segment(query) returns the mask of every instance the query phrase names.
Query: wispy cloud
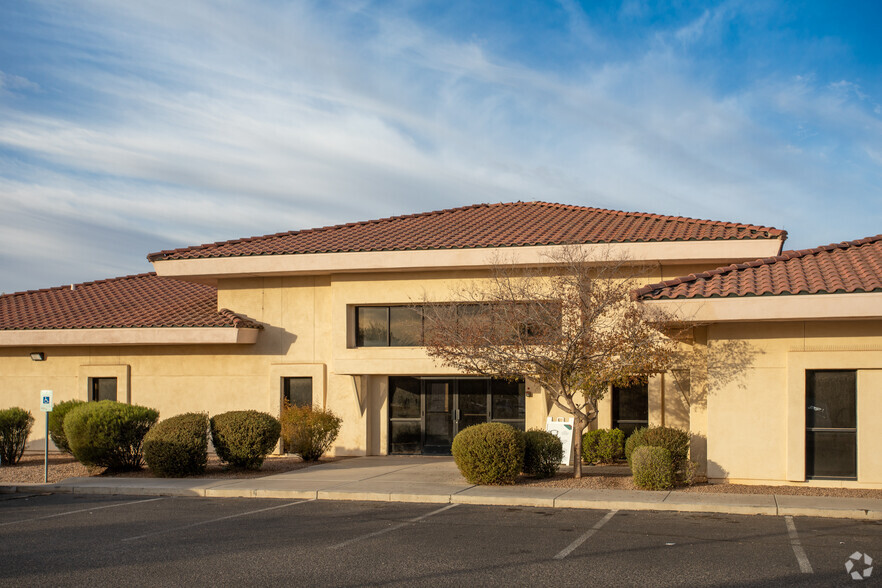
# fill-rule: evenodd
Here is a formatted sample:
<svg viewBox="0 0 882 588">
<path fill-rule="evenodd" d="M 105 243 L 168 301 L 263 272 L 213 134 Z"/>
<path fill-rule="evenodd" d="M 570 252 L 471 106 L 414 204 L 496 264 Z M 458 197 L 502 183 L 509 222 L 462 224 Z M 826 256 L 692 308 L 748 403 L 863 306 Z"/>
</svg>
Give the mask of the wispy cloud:
<svg viewBox="0 0 882 588">
<path fill-rule="evenodd" d="M 795 247 L 879 232 L 880 118 L 873 110 L 878 100 L 855 79 L 816 80 L 808 71 L 787 71 L 722 91 L 705 77 L 694 53 L 735 15 L 729 6 L 649 31 L 641 52 L 566 68 L 528 64 L 494 44 L 492 31 L 482 38 L 450 37 L 407 11 L 407 5 L 231 2 L 222 5 L 195 0 L 187 2 L 39 4 L 40 10 L 16 16 L 43 60 L 20 71 L 0 63 L 0 280 L 0 290 L 31 288 L 148 269 L 144 254 L 168 247 L 487 201 L 536 199 L 776 225 L 790 230 Z M 573 3 L 562 2 L 566 18 L 559 31 L 609 51 L 591 16 Z M 636 19 L 647 10 L 635 4 L 623 12 Z M 16 50 L 0 43 L 0 57 Z"/>
</svg>

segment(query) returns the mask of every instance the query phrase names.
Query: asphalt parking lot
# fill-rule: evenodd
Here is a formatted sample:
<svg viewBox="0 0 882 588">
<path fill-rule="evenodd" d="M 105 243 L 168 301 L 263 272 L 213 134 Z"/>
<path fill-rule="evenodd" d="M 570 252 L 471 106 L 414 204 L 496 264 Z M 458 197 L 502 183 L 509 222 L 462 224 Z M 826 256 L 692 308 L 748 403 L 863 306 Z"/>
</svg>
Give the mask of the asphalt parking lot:
<svg viewBox="0 0 882 588">
<path fill-rule="evenodd" d="M 0 496 L 0 584 L 7 586 L 142 586 L 271 585 L 326 586 L 551 585 L 559 583 L 634 586 L 699 586 L 862 585 L 880 583 L 882 569 L 857 583 L 844 566 L 854 552 L 882 558 L 882 523 L 818 518 L 498 507 L 461 505 L 249 499 L 96 496 L 61 494 Z M 861 572 L 869 567 L 862 557 L 851 570 Z"/>
</svg>

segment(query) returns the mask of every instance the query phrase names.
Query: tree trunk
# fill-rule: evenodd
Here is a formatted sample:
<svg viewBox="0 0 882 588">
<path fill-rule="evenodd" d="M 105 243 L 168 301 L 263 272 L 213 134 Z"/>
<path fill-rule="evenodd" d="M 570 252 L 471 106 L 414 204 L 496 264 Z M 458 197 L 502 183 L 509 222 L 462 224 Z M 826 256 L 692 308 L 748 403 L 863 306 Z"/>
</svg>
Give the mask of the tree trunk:
<svg viewBox="0 0 882 588">
<path fill-rule="evenodd" d="M 573 451 L 574 469 L 574 478 L 578 479 L 582 477 L 582 433 L 587 424 L 585 420 L 577 415 L 575 415 L 573 427 L 574 443 Z"/>
</svg>

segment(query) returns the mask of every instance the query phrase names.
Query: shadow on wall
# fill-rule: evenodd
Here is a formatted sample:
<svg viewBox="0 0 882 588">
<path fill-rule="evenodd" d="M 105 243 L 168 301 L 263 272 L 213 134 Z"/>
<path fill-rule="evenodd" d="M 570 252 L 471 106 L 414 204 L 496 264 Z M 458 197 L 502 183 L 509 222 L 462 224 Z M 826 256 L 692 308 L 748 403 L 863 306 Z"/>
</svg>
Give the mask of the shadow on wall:
<svg viewBox="0 0 882 588">
<path fill-rule="evenodd" d="M 725 481 L 729 478 L 729 472 L 720 464 L 712 460 L 707 460 L 707 474 L 706 474 L 708 481 L 717 483 Z"/>
<path fill-rule="evenodd" d="M 705 409 L 710 395 L 732 385 L 739 390 L 746 390 L 745 376 L 747 369 L 751 367 L 758 356 L 766 353 L 745 341 L 737 340 L 715 341 L 709 345 L 699 345 L 693 344 L 686 347 L 671 371 L 676 389 L 680 394 L 687 407 Z"/>
</svg>

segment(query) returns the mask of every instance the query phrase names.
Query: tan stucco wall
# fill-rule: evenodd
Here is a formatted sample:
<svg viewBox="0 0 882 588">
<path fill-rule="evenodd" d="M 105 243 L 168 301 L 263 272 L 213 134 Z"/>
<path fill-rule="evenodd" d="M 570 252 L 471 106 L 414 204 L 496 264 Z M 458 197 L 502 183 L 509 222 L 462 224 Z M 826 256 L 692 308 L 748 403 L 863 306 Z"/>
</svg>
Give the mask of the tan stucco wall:
<svg viewBox="0 0 882 588">
<path fill-rule="evenodd" d="M 735 377 L 726 377 L 724 359 L 709 367 L 709 379 L 713 384 L 707 395 L 707 471 L 710 479 L 755 483 L 781 483 L 850 486 L 872 486 L 882 484 L 882 439 L 876 433 L 882 429 L 882 321 L 815 321 L 811 322 L 778 322 L 711 325 L 708 329 L 709 349 L 725 350 L 727 345 L 739 345 L 749 349 L 748 357 Z M 858 481 L 805 481 L 805 378 L 806 370 L 839 369 L 857 370 L 858 450 Z"/>
<path fill-rule="evenodd" d="M 451 300 L 455 284 L 484 279 L 485 271 L 459 270 L 271 277 L 226 278 L 218 280 L 218 305 L 264 324 L 255 344 L 176 345 L 0 347 L 0 407 L 21 406 L 37 416 L 30 447 L 39 448 L 45 435 L 37 401 L 40 389 L 53 389 L 56 402 L 74 398 L 86 399 L 89 377 L 120 377 L 120 399 L 157 408 L 163 419 L 187 411 L 208 411 L 211 415 L 230 410 L 253 409 L 279 414 L 282 376 L 313 376 L 315 403 L 334 409 L 343 419 L 343 427 L 334 450 L 336 454 L 386 453 L 387 441 L 387 375 L 435 375 L 456 373 L 438 365 L 420 348 L 352 348 L 349 335 L 351 331 L 350 307 L 366 304 L 407 304 L 424 299 Z M 661 377 L 653 383 L 652 423 L 683 423 L 685 410 L 670 393 L 670 388 Z M 536 387 L 526 401 L 527 427 L 543 427 L 547 415 L 560 416 Z M 645 281 L 657 281 L 708 268 L 694 265 L 660 266 L 651 266 Z M 30 351 L 45 351 L 47 360 L 35 363 L 27 356 Z M 601 409 L 601 424 L 610 411 Z M 664 407 L 659 400 L 663 393 L 666 399 Z"/>
</svg>

